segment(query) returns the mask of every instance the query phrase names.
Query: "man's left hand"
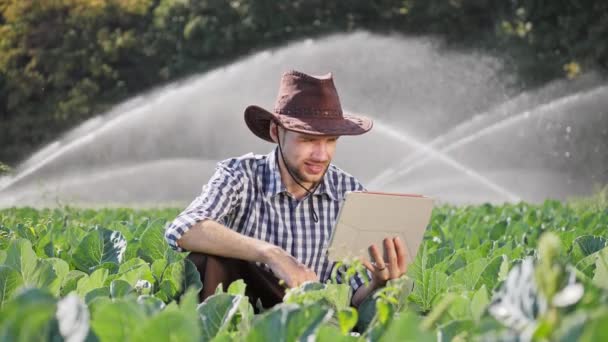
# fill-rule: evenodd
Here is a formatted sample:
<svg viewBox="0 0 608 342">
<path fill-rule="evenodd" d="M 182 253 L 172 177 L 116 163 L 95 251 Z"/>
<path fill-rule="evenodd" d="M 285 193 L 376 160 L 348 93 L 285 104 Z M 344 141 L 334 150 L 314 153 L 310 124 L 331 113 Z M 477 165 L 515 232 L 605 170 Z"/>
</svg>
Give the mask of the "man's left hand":
<svg viewBox="0 0 608 342">
<path fill-rule="evenodd" d="M 388 280 L 399 278 L 401 276 L 407 271 L 406 256 L 407 255 L 405 243 L 398 237 L 392 238 L 385 238 L 383 242 L 384 248 L 384 256 L 386 256 L 386 261 L 383 257 L 376 245 L 374 244 L 369 247 L 369 252 L 373 262 L 362 258 L 362 264 L 372 273 L 371 286 L 373 288 L 378 288 L 384 286 Z"/>
</svg>

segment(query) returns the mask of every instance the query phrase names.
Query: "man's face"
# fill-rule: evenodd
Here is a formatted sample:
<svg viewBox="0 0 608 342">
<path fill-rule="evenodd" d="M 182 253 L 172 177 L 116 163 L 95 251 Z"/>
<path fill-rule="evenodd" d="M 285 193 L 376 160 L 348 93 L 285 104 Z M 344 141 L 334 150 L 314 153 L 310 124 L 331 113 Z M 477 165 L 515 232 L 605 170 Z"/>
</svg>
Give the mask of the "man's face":
<svg viewBox="0 0 608 342">
<path fill-rule="evenodd" d="M 337 136 L 320 136 L 308 135 L 286 130 L 279 128 L 279 137 L 281 146 L 287 167 L 298 181 L 302 183 L 317 183 L 321 180 L 327 167 L 332 160 L 335 152 L 338 138 Z"/>
</svg>

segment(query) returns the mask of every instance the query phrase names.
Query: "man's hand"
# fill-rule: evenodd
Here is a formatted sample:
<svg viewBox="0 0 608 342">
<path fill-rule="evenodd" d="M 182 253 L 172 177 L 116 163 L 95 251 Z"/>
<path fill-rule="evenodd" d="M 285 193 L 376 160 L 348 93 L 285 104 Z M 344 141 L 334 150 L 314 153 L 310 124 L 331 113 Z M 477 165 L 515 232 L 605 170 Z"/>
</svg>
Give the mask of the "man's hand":
<svg viewBox="0 0 608 342">
<path fill-rule="evenodd" d="M 315 272 L 311 270 L 301 263 L 294 257 L 279 247 L 273 246 L 265 250 L 265 262 L 271 269 L 278 278 L 283 280 L 289 288 L 296 287 L 307 281 L 311 281 L 318 282 L 318 277 Z"/>
<path fill-rule="evenodd" d="M 407 254 L 405 245 L 398 236 L 393 238 L 385 238 L 383 242 L 384 246 L 384 255 L 386 256 L 386 260 L 383 258 L 375 244 L 369 247 L 369 252 L 373 262 L 362 258 L 363 265 L 371 272 L 372 276 L 370 287 L 374 289 L 384 286 L 388 280 L 395 279 L 403 275 L 407 271 L 406 256 Z"/>
<path fill-rule="evenodd" d="M 362 258 L 362 264 L 372 273 L 372 279 L 368 285 L 359 287 L 352 297 L 351 302 L 357 308 L 363 301 L 367 297 L 375 290 L 385 285 L 388 280 L 399 278 L 407 271 L 407 250 L 405 245 L 398 236 L 394 238 L 385 238 L 383 242 L 386 259 L 382 257 L 376 245 L 372 245 L 368 248 L 373 262 L 370 262 L 369 260 Z"/>
</svg>

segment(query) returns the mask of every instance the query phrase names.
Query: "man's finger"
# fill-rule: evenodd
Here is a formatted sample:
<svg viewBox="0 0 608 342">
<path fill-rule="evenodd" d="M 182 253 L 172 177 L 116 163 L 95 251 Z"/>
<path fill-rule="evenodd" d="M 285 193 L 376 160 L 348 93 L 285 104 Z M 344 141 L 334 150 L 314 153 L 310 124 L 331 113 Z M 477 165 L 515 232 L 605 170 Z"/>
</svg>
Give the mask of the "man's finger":
<svg viewBox="0 0 608 342">
<path fill-rule="evenodd" d="M 391 238 L 384 238 L 384 247 L 387 257 L 389 273 L 391 278 L 395 278 L 399 276 L 399 270 L 397 256 L 393 239 Z"/>
<path fill-rule="evenodd" d="M 409 253 L 408 252 L 407 247 L 400 237 L 399 238 L 398 236 L 393 239 L 397 256 L 398 266 L 401 273 L 405 273 L 407 269 L 407 257 Z"/>
<path fill-rule="evenodd" d="M 376 245 L 372 244 L 369 248 L 370 255 L 372 259 L 375 263 L 377 269 L 384 269 L 386 266 L 384 260 L 381 255 Z"/>
<path fill-rule="evenodd" d="M 361 261 L 364 267 L 366 267 L 366 269 L 373 273 L 374 272 L 376 271 L 374 267 L 371 263 L 371 262 L 363 258 L 361 258 Z"/>
</svg>

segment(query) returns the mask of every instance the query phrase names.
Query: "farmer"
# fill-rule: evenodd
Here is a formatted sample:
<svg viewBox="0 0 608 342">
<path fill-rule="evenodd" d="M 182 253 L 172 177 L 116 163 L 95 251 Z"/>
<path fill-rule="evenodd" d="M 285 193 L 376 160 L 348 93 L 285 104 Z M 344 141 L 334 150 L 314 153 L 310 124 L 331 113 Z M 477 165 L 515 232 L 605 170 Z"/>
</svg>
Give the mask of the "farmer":
<svg viewBox="0 0 608 342">
<path fill-rule="evenodd" d="M 249 129 L 260 138 L 278 145 L 267 155 L 249 154 L 219 162 L 215 174 L 203 188 L 201 193 L 166 229 L 165 236 L 170 246 L 179 251 L 190 251 L 188 258 L 193 261 L 200 273 L 203 286 L 200 296 L 201 301 L 213 294 L 220 283 L 225 287 L 235 280 L 243 279 L 247 285 L 247 294 L 253 304 L 260 300 L 265 308 L 281 302 L 284 295 L 284 286 L 295 287 L 307 281 L 325 281 L 330 277 L 334 264 L 327 259 L 326 252 L 342 199 L 347 191 L 364 190 L 363 186 L 352 176 L 331 164 L 339 136 L 364 134 L 372 128 L 372 120 L 361 116 L 343 114 L 331 74 L 318 77 L 291 70 L 282 76 L 274 112 L 255 106 L 245 108 L 244 118 Z M 358 306 L 364 298 L 391 279 L 398 278 L 406 271 L 405 246 L 399 238 L 386 237 L 383 244 L 384 254 L 373 244 L 369 249 L 371 260 L 361 260 L 372 280 L 365 286 L 360 276 L 353 277 L 349 283 L 353 290 L 352 305 Z"/>
</svg>

